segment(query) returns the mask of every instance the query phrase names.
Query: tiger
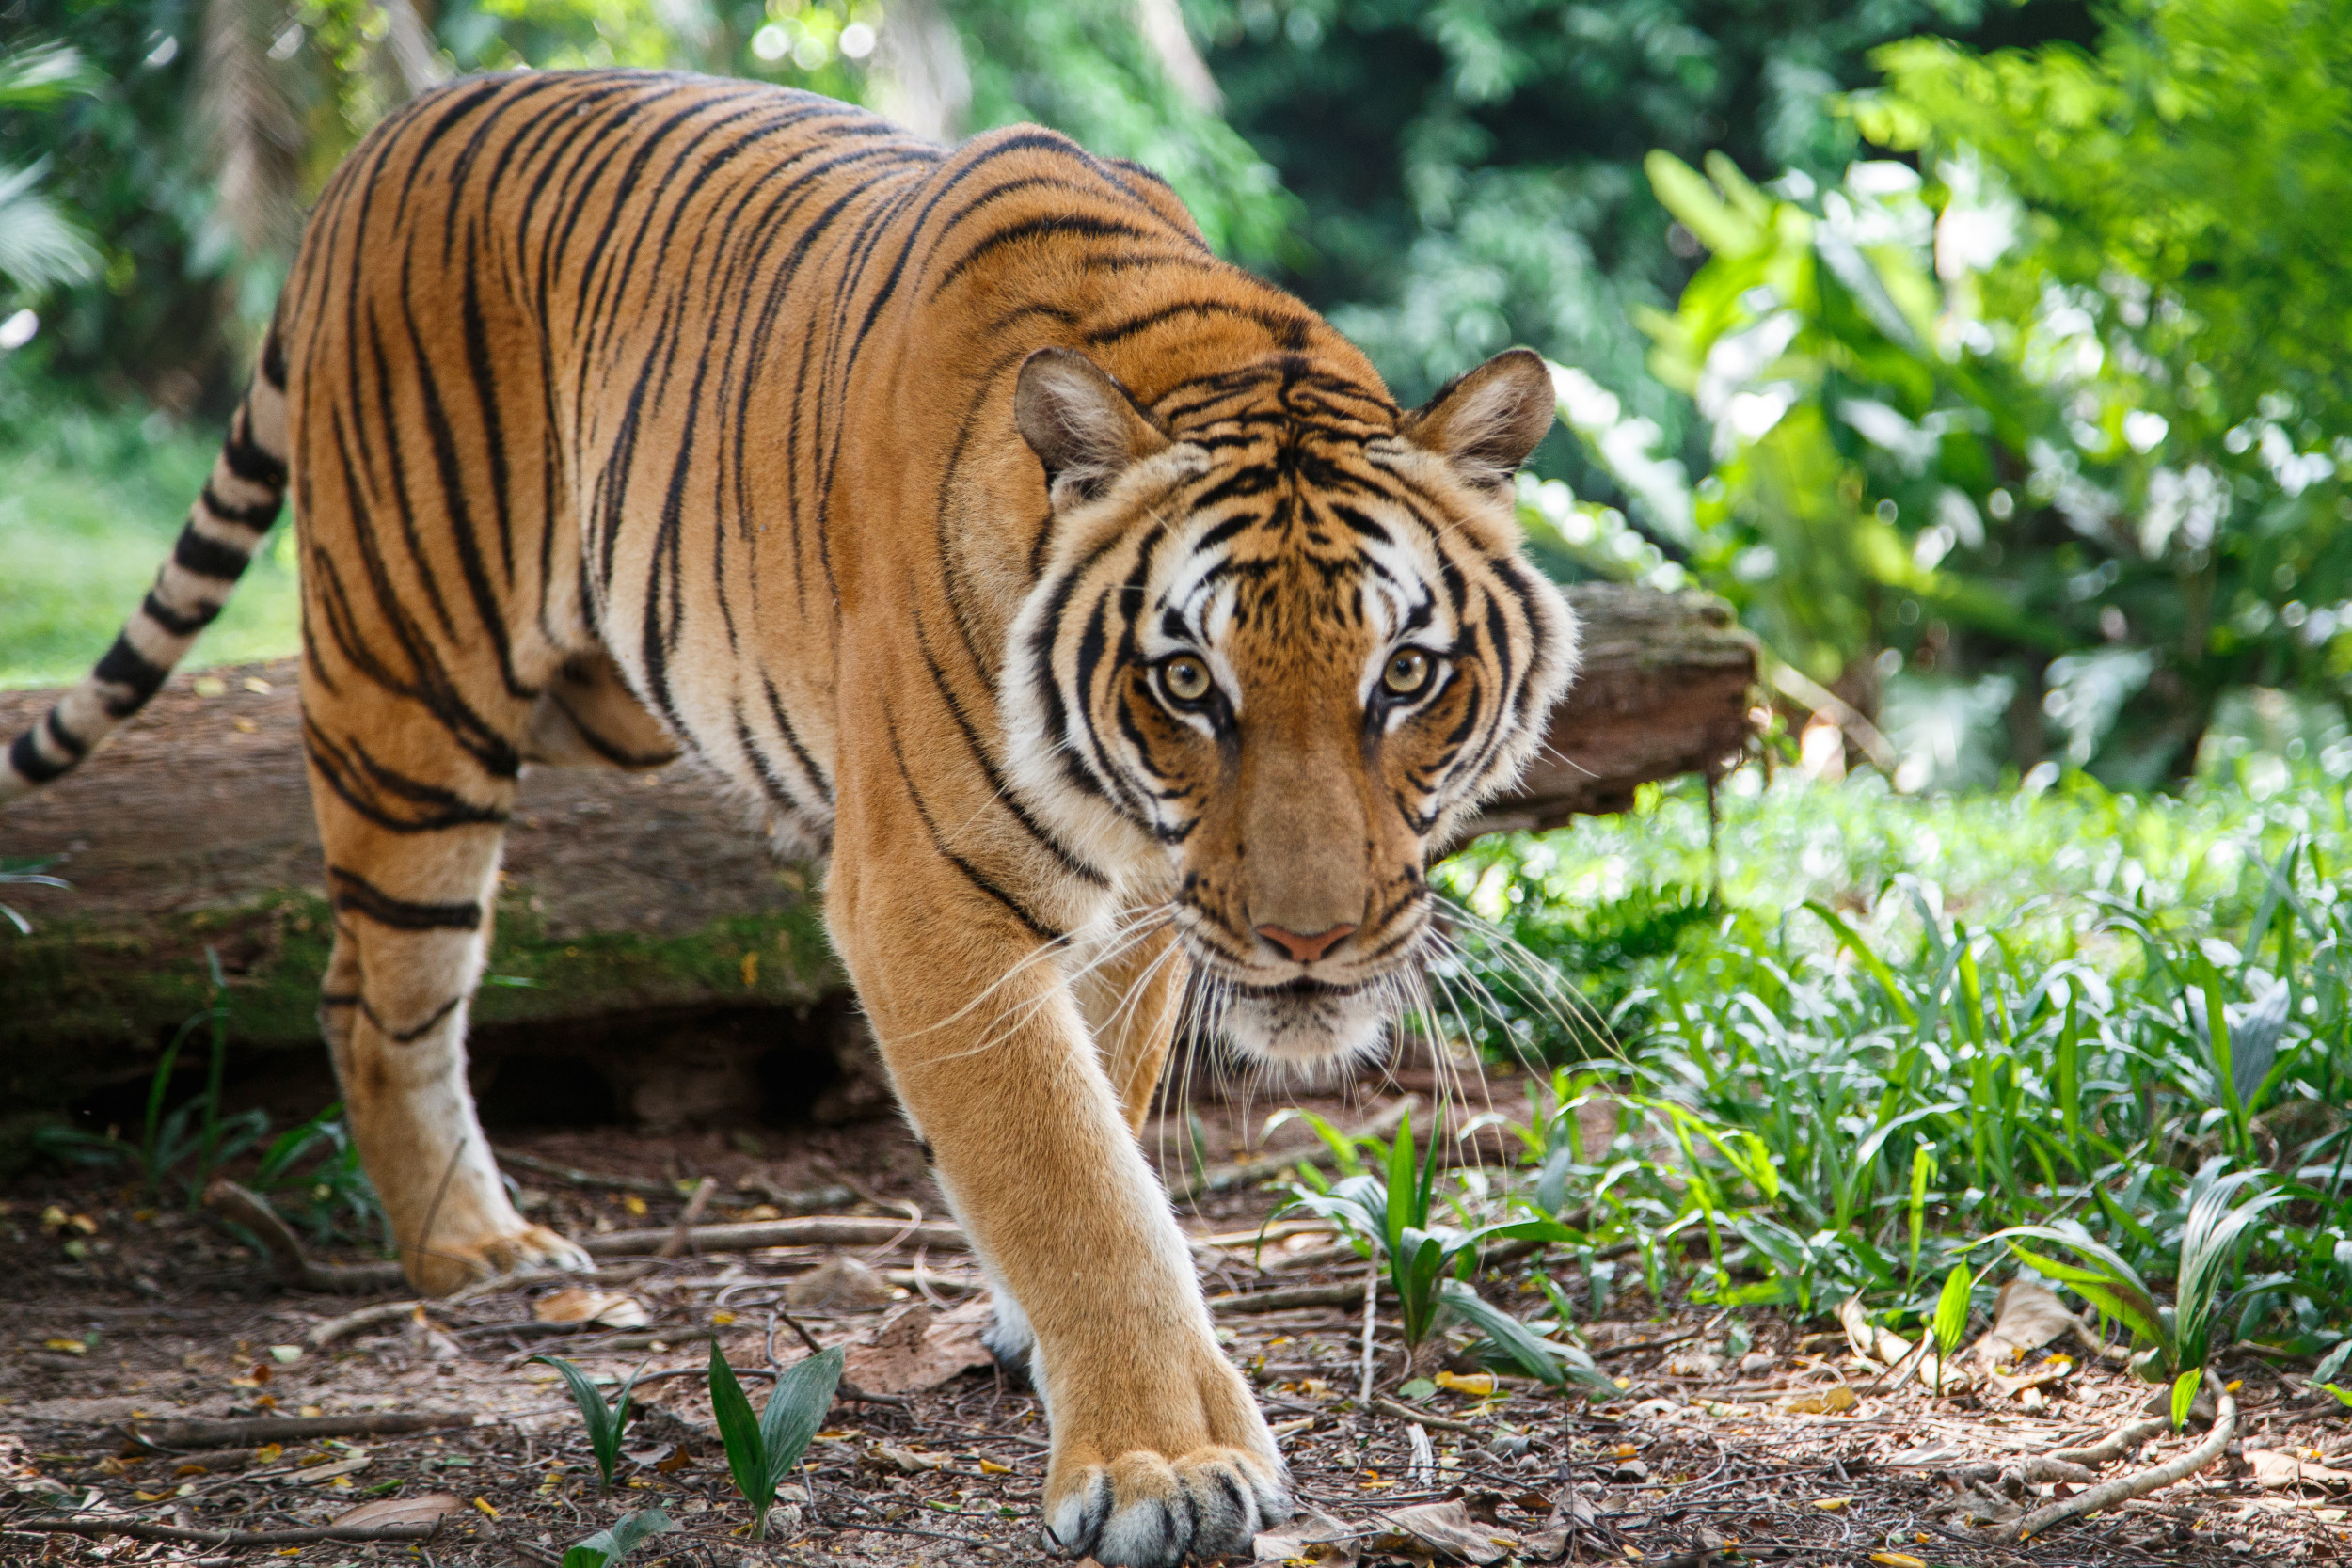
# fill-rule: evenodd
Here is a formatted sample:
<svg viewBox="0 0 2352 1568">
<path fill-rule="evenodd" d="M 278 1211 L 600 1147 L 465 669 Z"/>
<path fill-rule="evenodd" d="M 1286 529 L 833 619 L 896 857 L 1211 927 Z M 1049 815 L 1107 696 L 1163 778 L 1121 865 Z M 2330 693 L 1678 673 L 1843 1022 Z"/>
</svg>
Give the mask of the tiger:
<svg viewBox="0 0 2352 1568">
<path fill-rule="evenodd" d="M 86 678 L 8 749 L 0 800 L 57 778 L 141 707 L 218 610 L 291 496 L 299 564 L 302 734 L 334 931 L 319 1012 L 352 1130 L 412 1283 L 426 1293 L 525 1266 L 584 1267 L 580 1249 L 512 1208 L 468 1093 L 463 1040 L 488 945 L 501 836 L 526 764 L 658 768 L 689 755 L 727 782 L 787 852 L 827 857 L 823 914 L 908 1119 L 993 1292 L 993 1349 L 1025 1365 L 1051 1421 L 1043 1545 L 1117 1568 L 1238 1551 L 1293 1512 L 1285 1463 L 1245 1380 L 1220 1350 L 1175 1212 L 1143 1152 L 1142 1127 L 1181 1023 L 1215 1030 L 1242 1060 L 1311 1069 L 1375 1051 L 1436 933 L 1425 863 L 1529 759 L 1579 657 L 1573 614 L 1521 554 L 1511 482 L 1555 418 L 1549 367 L 1531 350 L 1506 350 L 1406 410 L 1362 354 L 1298 299 L 1215 256 L 1168 184 L 1032 125 L 940 147 L 848 104 L 756 82 L 599 69 L 478 75 L 422 93 L 365 136 L 322 190 L 216 462 L 150 594 Z"/>
</svg>

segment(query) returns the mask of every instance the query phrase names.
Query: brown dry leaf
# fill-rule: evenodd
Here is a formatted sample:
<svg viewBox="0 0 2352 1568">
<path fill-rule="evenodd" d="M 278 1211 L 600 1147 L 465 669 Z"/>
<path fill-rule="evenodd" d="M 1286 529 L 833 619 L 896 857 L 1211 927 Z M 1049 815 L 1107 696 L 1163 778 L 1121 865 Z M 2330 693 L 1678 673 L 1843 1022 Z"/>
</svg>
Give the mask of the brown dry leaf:
<svg viewBox="0 0 2352 1568">
<path fill-rule="evenodd" d="M 1997 1298 L 1993 1327 L 1970 1349 L 1970 1357 L 1985 1370 L 2014 1361 L 2076 1330 L 2076 1321 L 2054 1293 L 2042 1286 L 2015 1277 L 2003 1286 Z"/>
<path fill-rule="evenodd" d="M 1997 1370 L 1987 1370 L 1987 1379 L 1997 1390 L 2011 1397 L 2022 1397 L 2048 1385 L 2058 1382 L 2074 1374 L 2077 1368 L 2072 1358 L 2064 1355 L 2054 1355 L 2014 1376 L 2007 1376 Z"/>
<path fill-rule="evenodd" d="M 376 1527 L 427 1523 L 463 1510 L 467 1505 L 459 1497 L 446 1493 L 434 1493 L 412 1497 L 388 1498 L 361 1504 L 334 1517 L 330 1523 L 335 1527 Z"/>
<path fill-rule="evenodd" d="M 1502 1527 L 1484 1525 L 1471 1518 L 1463 1500 L 1426 1504 L 1381 1513 L 1375 1516 L 1376 1525 L 1392 1533 L 1379 1538 L 1373 1544 L 1381 1550 L 1412 1550 L 1414 1545 L 1440 1556 L 1482 1565 L 1496 1563 L 1520 1546 L 1518 1534 Z"/>
<path fill-rule="evenodd" d="M 1257 1534 L 1252 1543 L 1253 1560 L 1260 1563 L 1312 1562 L 1320 1568 L 1353 1568 L 1359 1555 L 1355 1543 L 1364 1532 L 1328 1514 L 1311 1510 L 1302 1513 L 1277 1528 Z"/>
<path fill-rule="evenodd" d="M 928 1452 L 883 1444 L 876 1444 L 874 1452 L 902 1473 L 910 1475 L 952 1468 L 952 1455 Z"/>
<path fill-rule="evenodd" d="M 623 1329 L 647 1326 L 651 1320 L 644 1307 L 631 1296 L 573 1286 L 549 1293 L 533 1303 L 533 1316 L 537 1321 L 553 1323 L 594 1323 L 607 1328 Z"/>
<path fill-rule="evenodd" d="M 810 1272 L 791 1280 L 784 1290 L 787 1306 L 855 1310 L 885 1306 L 894 1299 L 893 1288 L 871 1268 L 846 1255 L 835 1255 Z"/>
<path fill-rule="evenodd" d="M 1785 1414 L 1836 1414 L 1852 1410 L 1860 1401 L 1854 1389 L 1843 1383 L 1824 1388 L 1792 1395 L 1778 1401 L 1774 1408 Z"/>
<path fill-rule="evenodd" d="M 2352 1483 L 2352 1473 L 2277 1450 L 2249 1449 L 2243 1456 L 2252 1468 L 2253 1478 L 2260 1487 L 2275 1490 L 2301 1486 L 2338 1490 Z"/>
<path fill-rule="evenodd" d="M 979 1338 L 991 1316 L 986 1300 L 975 1300 L 935 1315 L 926 1304 L 913 1301 L 888 1314 L 865 1341 L 847 1348 L 843 1379 L 866 1393 L 896 1394 L 936 1387 L 966 1370 L 992 1365 L 993 1357 Z"/>
</svg>

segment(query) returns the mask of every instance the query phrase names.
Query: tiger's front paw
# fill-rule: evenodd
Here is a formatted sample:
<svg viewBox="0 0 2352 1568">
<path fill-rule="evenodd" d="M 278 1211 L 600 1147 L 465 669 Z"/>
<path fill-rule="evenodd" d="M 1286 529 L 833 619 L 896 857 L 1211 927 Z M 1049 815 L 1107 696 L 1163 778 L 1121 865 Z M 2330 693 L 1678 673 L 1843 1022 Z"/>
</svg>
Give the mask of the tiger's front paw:
<svg viewBox="0 0 2352 1568">
<path fill-rule="evenodd" d="M 491 1232 L 476 1238 L 459 1241 L 438 1237 L 427 1250 L 404 1249 L 404 1268 L 411 1283 L 424 1295 L 443 1295 L 473 1282 L 530 1268 L 574 1272 L 593 1270 L 594 1262 L 580 1246 L 545 1227 L 523 1222 L 516 1228 Z"/>
<path fill-rule="evenodd" d="M 1243 1449 L 1210 1445 L 1175 1456 L 1150 1450 L 1131 1450 L 1104 1461 L 1059 1465 L 1049 1491 L 1045 1545 L 1051 1553 L 1066 1557 L 1090 1556 L 1106 1568 L 1174 1568 L 1181 1560 L 1249 1553 L 1254 1535 L 1290 1518 L 1293 1508 L 1280 1466 Z"/>
</svg>

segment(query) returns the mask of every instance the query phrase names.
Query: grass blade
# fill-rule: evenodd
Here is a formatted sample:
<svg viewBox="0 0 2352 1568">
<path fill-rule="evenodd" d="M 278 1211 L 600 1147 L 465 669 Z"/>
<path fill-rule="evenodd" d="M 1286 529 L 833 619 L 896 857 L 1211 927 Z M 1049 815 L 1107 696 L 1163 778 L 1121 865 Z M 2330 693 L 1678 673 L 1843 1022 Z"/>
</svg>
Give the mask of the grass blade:
<svg viewBox="0 0 2352 1568">
<path fill-rule="evenodd" d="M 779 1373 L 761 1418 L 760 1430 L 767 1466 L 767 1481 L 771 1496 L 794 1467 L 831 1408 L 843 1368 L 845 1352 L 835 1346 L 794 1363 Z"/>
<path fill-rule="evenodd" d="M 674 1532 L 679 1528 L 659 1508 L 629 1512 L 611 1527 L 585 1539 L 565 1550 L 562 1568 L 612 1568 L 647 1539 L 660 1534 Z"/>
<path fill-rule="evenodd" d="M 621 1427 L 625 1423 L 629 1394 L 636 1373 L 621 1390 L 617 1417 L 588 1375 L 569 1359 L 548 1354 L 533 1354 L 529 1360 L 551 1367 L 561 1375 L 582 1417 L 591 1449 L 602 1479 L 603 1491 L 609 1492 L 617 1457 Z"/>
<path fill-rule="evenodd" d="M 713 1413 L 731 1472 L 740 1491 L 753 1507 L 755 1517 L 762 1527 L 776 1485 L 770 1475 L 761 1426 L 715 1338 L 709 1357 L 708 1385 Z"/>
</svg>

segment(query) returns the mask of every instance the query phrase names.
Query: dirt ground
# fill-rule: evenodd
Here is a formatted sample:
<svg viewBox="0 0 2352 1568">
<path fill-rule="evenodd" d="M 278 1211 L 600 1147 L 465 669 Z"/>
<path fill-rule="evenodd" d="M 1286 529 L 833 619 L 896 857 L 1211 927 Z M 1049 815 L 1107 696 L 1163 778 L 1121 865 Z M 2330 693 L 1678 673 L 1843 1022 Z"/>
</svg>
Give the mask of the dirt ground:
<svg viewBox="0 0 2352 1568">
<path fill-rule="evenodd" d="M 1038 1400 L 991 1367 L 977 1365 L 884 1402 L 839 1402 L 763 1543 L 749 1540 L 698 1376 L 714 1333 L 737 1368 L 802 1354 L 771 1311 L 798 1280 L 792 1316 L 823 1343 L 894 1342 L 969 1357 L 981 1287 L 961 1252 L 879 1247 L 856 1255 L 877 1276 L 834 1267 L 832 1293 L 803 1281 L 829 1258 L 812 1247 L 605 1266 L 596 1287 L 642 1307 L 642 1323 L 549 1324 L 533 1314 L 551 1286 L 408 1313 L 318 1347 L 318 1325 L 400 1291 L 341 1297 L 284 1291 L 208 1214 L 155 1205 L 118 1179 L 47 1172 L 20 1177 L 0 1197 L 0 1563 L 255 1563 L 274 1554 L 313 1563 L 559 1564 L 565 1547 L 632 1509 L 659 1504 L 681 1528 L 641 1548 L 631 1562 L 887 1565 L 1041 1562 L 1037 1507 L 1047 1445 Z M 2095 1564 L 2336 1561 L 2348 1556 L 2346 1511 L 2319 1484 L 2262 1485 L 2249 1453 L 2352 1467 L 2352 1437 L 2332 1397 L 2258 1359 L 2230 1361 L 2243 1430 L 2226 1463 L 2142 1500 L 2016 1546 L 2013 1519 L 2067 1483 L 2002 1485 L 1996 1465 L 2105 1434 L 2131 1418 L 2149 1392 L 2099 1364 L 2018 1395 L 1877 1386 L 1833 1323 L 1750 1313 L 1744 1352 L 1715 1310 L 1621 1289 L 1584 1337 L 1623 1391 L 1599 1405 L 1505 1377 L 1487 1398 L 1452 1386 L 1403 1406 L 1393 1354 L 1377 1356 L 1380 1403 L 1359 1403 L 1361 1262 L 1310 1227 L 1279 1227 L 1255 1262 L 1249 1240 L 1277 1199 L 1248 1183 L 1182 1209 L 1228 1351 L 1254 1382 L 1287 1454 L 1301 1502 L 1350 1528 L 1337 1545 L 1262 1539 L 1260 1560 L 1334 1564 L 1474 1560 L 1667 1563 Z M 728 1200 L 707 1219 L 761 1214 L 745 1204 L 836 1186 L 831 1212 L 938 1220 L 945 1212 L 915 1146 L 894 1119 L 844 1128 L 650 1137 L 606 1130 L 499 1136 L 501 1149 L 641 1184 L 709 1176 Z M 69 1517 L 251 1532 L 321 1525 L 367 1501 L 438 1495 L 457 1505 L 425 1543 L 223 1546 L 40 1532 L 32 1523 Z M 124 1434 L 166 1419 L 450 1412 L 438 1429 L 228 1449 L 138 1448 Z M 580 1419 L 540 1351 L 620 1377 L 646 1366 L 612 1495 L 601 1496 Z M 511 1167 L 534 1215 L 578 1235 L 672 1223 L 683 1202 Z M 1193 1144 L 1211 1164 L 1256 1155 L 1269 1103 L 1200 1087 L 1194 1110 L 1146 1131 L 1173 1171 Z M 1531 1268 L 1546 1266 L 1581 1301 L 1585 1283 L 1556 1259 L 1522 1258 L 1480 1279 L 1490 1300 L 1533 1304 Z M 1346 1124 L 1376 1114 L 1393 1086 L 1307 1102 Z M 1450 1501 L 1457 1536 L 1416 1534 L 1398 1511 Z M 2155 1442 L 2108 1475 L 2162 1459 L 2197 1441 L 2196 1433 Z M 1270 1311 L 1267 1292 L 1319 1286 L 1327 1300 Z M 1310 1146 L 1295 1123 L 1273 1135 L 1278 1151 Z M 1518 1088 L 1496 1084 L 1493 1104 L 1518 1106 Z M 1411 1414 L 1429 1442 L 1417 1466 Z"/>
</svg>

